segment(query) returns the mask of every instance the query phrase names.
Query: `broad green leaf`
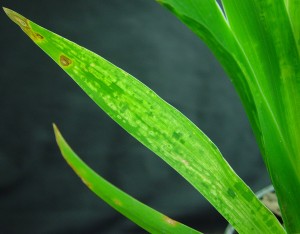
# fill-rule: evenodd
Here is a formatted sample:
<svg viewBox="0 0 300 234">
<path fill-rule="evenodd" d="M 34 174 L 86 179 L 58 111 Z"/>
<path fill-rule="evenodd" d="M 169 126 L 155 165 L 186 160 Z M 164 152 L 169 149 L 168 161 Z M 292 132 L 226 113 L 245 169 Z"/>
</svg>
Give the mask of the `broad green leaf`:
<svg viewBox="0 0 300 234">
<path fill-rule="evenodd" d="M 254 72 L 250 65 L 248 60 L 230 28 L 226 18 L 223 14 L 219 6 L 215 0 L 203 1 L 205 0 L 156 0 L 167 8 L 172 12 L 184 23 L 199 37 L 205 42 L 219 61 L 229 76 L 237 91 L 245 108 L 255 135 L 259 143 L 261 135 L 260 124 L 257 117 L 257 112 L 255 102 L 255 96 L 260 95 L 260 94 L 256 86 L 251 85 L 256 82 Z"/>
<path fill-rule="evenodd" d="M 12 20 L 19 25 L 28 36 L 56 62 L 106 113 L 129 133 L 160 157 L 171 166 L 196 188 L 240 233 L 285 233 L 277 220 L 266 207 L 257 199 L 253 193 L 235 173 L 225 160 L 215 145 L 210 141 L 206 135 L 181 113 L 163 100 L 154 92 L 129 74 L 92 52 L 66 39 L 43 28 L 14 12 L 6 9 L 7 13 Z"/>
<path fill-rule="evenodd" d="M 208 1 L 200 0 L 158 0 L 169 9 L 206 43 L 221 63 L 233 82 L 242 100 L 258 142 L 262 151 L 267 165 L 274 179 L 280 171 L 282 180 L 273 179 L 276 188 L 288 181 L 291 186 L 299 183 L 299 146 L 300 140 L 299 125 L 299 107 L 300 103 L 299 94 L 299 60 L 286 14 L 284 5 L 280 2 L 250 1 L 223 1 L 227 15 L 223 18 L 218 16 L 217 4 L 215 0 Z M 290 22 L 293 28 L 295 39 L 299 50 L 299 22 L 297 18 L 299 11 L 299 0 L 286 0 L 285 4 L 289 10 Z M 290 186 L 284 186 L 281 197 L 288 197 L 291 208 L 295 211 L 290 211 L 289 220 L 295 220 L 292 216 L 298 215 L 299 207 L 291 205 L 297 201 L 295 194 L 299 194 L 299 186 L 294 186 L 292 193 Z M 268 155 L 273 155 L 278 159 L 270 162 Z M 279 84 L 274 84 L 274 80 L 279 77 Z M 223 23 L 225 18 L 228 19 L 227 24 Z M 259 51 L 259 47 L 266 50 Z M 282 210 L 287 206 L 282 205 Z M 275 166 L 270 165 L 275 162 Z"/>
<path fill-rule="evenodd" d="M 300 64 L 299 55 L 294 35 L 297 31 L 296 27 L 300 24 L 295 14 L 299 10 L 295 1 L 287 1 L 279 0 L 269 1 L 251 0 L 247 1 L 231 0 L 222 0 L 230 27 L 246 55 L 257 79 L 257 87 L 264 96 L 255 100 L 258 113 L 258 119 L 261 127 L 262 137 L 261 149 L 273 183 L 277 193 L 286 229 L 291 233 L 300 233 L 300 204 L 299 200 L 300 188 L 300 103 Z M 287 11 L 286 3 L 288 5 L 289 15 Z"/>
<path fill-rule="evenodd" d="M 145 205 L 122 191 L 111 184 L 95 172 L 79 158 L 76 154 L 70 147 L 65 140 L 56 126 L 54 124 L 54 130 L 57 143 L 63 156 L 67 162 L 74 171 L 81 179 L 86 186 L 109 205 L 150 233 L 154 233 L 161 234 L 159 233 L 180 234 L 184 233 L 191 234 L 201 233 L 172 219 Z"/>
</svg>

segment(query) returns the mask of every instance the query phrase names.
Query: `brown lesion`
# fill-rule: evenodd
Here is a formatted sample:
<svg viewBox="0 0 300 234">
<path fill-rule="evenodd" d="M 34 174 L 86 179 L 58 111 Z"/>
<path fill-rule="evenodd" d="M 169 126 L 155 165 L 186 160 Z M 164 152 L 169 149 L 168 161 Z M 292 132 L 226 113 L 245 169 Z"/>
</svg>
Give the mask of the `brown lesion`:
<svg viewBox="0 0 300 234">
<path fill-rule="evenodd" d="M 172 219 L 167 216 L 163 216 L 163 220 L 168 224 L 172 226 L 176 226 L 178 223 L 178 222 Z"/>
<path fill-rule="evenodd" d="M 35 33 L 35 38 L 39 40 L 43 40 L 44 38 L 41 34 L 37 33 Z"/>
<path fill-rule="evenodd" d="M 7 8 L 3 8 L 8 17 L 19 26 L 20 26 L 23 31 L 33 40 L 36 41 L 40 41 L 44 39 L 44 37 L 40 34 L 33 31 L 30 25 L 30 21 L 28 19 L 14 11 L 11 10 Z"/>
<path fill-rule="evenodd" d="M 23 16 L 14 11 L 11 10 L 7 8 L 3 8 L 8 17 L 14 22 L 20 26 L 23 30 L 27 28 L 27 29 L 31 27 L 29 27 L 28 19 L 27 19 Z"/>
<path fill-rule="evenodd" d="M 61 55 L 59 60 L 61 65 L 65 67 L 70 66 L 68 65 L 72 64 L 72 60 L 64 55 Z"/>
</svg>

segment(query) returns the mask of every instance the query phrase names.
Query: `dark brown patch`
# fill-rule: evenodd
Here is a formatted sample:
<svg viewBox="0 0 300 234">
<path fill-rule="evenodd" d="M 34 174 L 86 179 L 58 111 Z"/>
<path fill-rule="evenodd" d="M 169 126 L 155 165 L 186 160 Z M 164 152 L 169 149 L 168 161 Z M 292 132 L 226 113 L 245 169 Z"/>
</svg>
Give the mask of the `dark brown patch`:
<svg viewBox="0 0 300 234">
<path fill-rule="evenodd" d="M 63 55 L 61 55 L 60 58 L 60 62 L 62 66 L 69 66 L 72 62 L 72 60 L 67 57 Z"/>
<path fill-rule="evenodd" d="M 35 33 L 35 37 L 40 40 L 43 40 L 45 38 L 43 36 L 38 33 Z"/>
</svg>

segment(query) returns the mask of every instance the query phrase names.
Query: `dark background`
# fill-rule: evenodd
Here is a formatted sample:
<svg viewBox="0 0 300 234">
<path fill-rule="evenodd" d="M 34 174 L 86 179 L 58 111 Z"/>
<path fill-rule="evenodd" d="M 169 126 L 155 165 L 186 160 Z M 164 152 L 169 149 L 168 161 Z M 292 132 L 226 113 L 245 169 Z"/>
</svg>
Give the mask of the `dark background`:
<svg viewBox="0 0 300 234">
<path fill-rule="evenodd" d="M 94 169 L 111 182 L 143 202 L 177 220 L 207 233 L 222 233 L 227 223 L 202 196 L 170 167 L 125 132 L 91 101 L 71 79 L 55 64 L 15 25 L 1 12 L 0 17 L 0 38 L 1 42 L 0 65 L 1 70 L 0 89 L 0 233 L 51 233 L 55 234 L 74 233 L 146 233 L 112 209 L 86 188 L 63 160 L 55 143 L 51 123 L 56 122 L 63 134 L 78 154 Z M 217 61 L 202 42 L 168 11 L 153 0 L 101 0 L 69 1 L 21 0 L 19 1 L 1 1 L 2 5 L 11 8 L 39 24 L 99 54 L 130 73 L 146 84 L 192 120 L 214 141 L 228 161 L 241 177 L 256 191 L 269 183 L 259 152 L 240 101 L 233 88 Z"/>
</svg>

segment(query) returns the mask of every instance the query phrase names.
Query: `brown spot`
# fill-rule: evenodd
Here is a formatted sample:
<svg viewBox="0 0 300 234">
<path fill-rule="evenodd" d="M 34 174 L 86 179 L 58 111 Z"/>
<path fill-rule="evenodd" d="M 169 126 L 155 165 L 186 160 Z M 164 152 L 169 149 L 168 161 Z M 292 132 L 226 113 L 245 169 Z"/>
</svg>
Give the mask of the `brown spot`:
<svg viewBox="0 0 300 234">
<path fill-rule="evenodd" d="M 28 19 L 27 19 L 21 15 L 16 12 L 13 11 L 7 8 L 3 8 L 5 12 L 11 20 L 15 22 L 17 24 L 23 29 L 26 30 L 26 28 L 30 28 L 29 25 Z"/>
<path fill-rule="evenodd" d="M 43 40 L 45 38 L 43 36 L 38 33 L 35 33 L 35 38 L 40 39 L 38 40 Z"/>
<path fill-rule="evenodd" d="M 18 17 L 20 16 L 13 16 L 15 17 L 15 21 L 22 27 L 24 27 L 28 28 L 29 27 L 27 21 L 27 19 L 23 18 Z"/>
<path fill-rule="evenodd" d="M 118 206 L 122 206 L 122 202 L 118 199 L 114 198 L 116 199 L 113 199 L 114 204 Z"/>
<path fill-rule="evenodd" d="M 163 217 L 163 218 L 165 222 L 171 225 L 171 226 L 175 226 L 179 223 L 178 222 L 166 216 Z"/>
<path fill-rule="evenodd" d="M 72 62 L 72 60 L 67 57 L 63 55 L 61 55 L 60 58 L 60 62 L 62 66 L 69 66 Z"/>
</svg>

